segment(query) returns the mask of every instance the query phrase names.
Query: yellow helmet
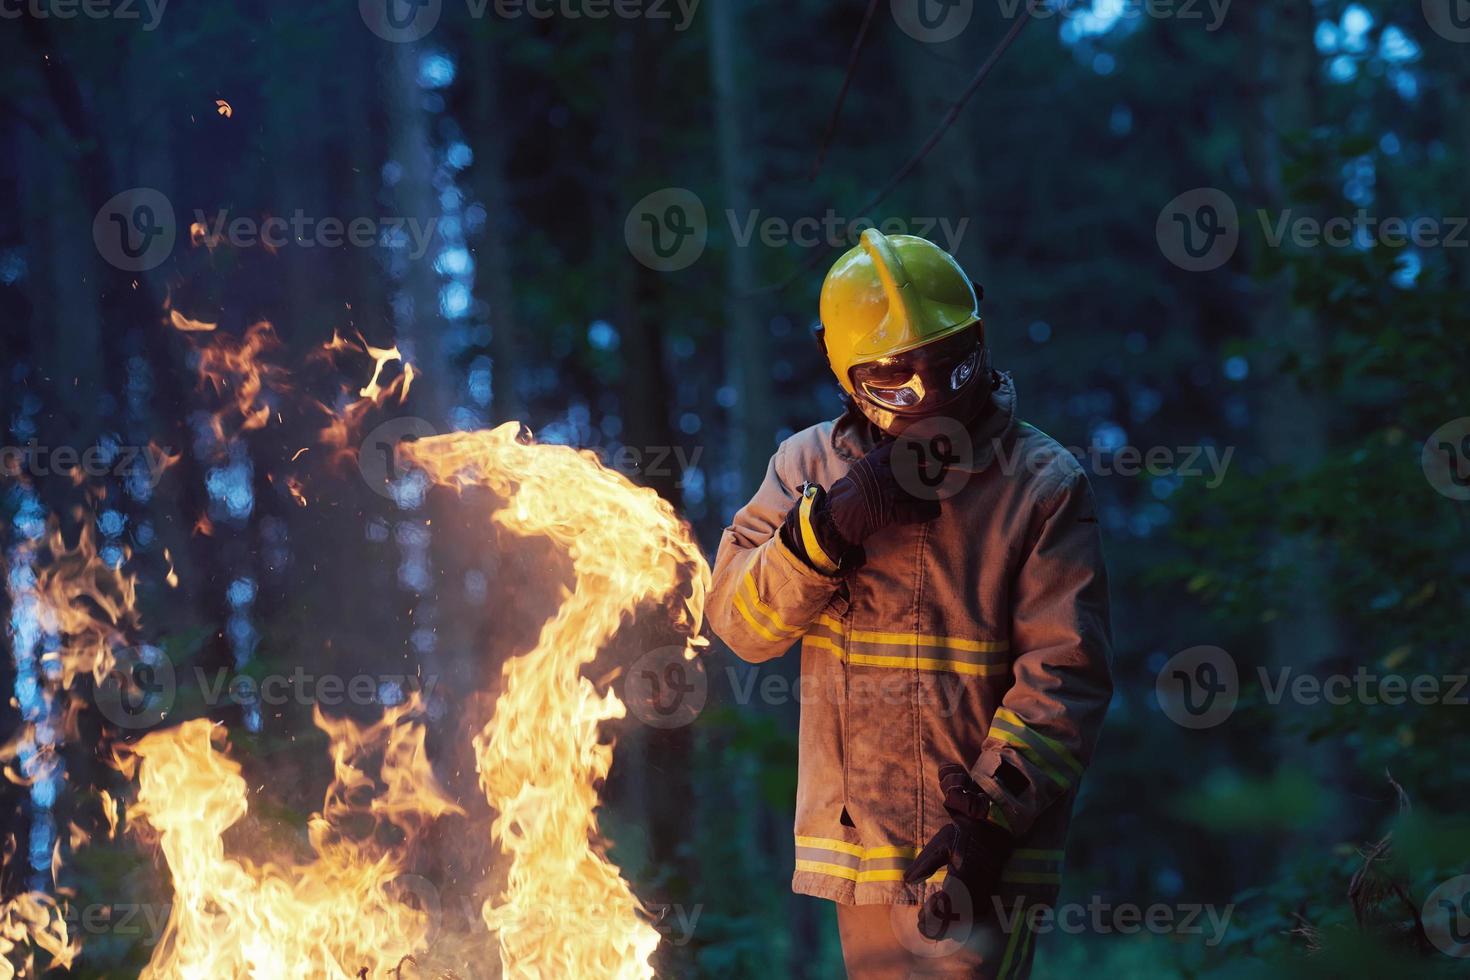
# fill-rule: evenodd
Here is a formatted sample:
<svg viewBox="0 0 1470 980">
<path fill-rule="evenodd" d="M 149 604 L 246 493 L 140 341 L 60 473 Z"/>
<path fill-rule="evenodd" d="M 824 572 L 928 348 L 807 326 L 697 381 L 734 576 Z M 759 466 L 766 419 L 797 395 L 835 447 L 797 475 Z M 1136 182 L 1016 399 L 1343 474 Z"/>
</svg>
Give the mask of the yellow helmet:
<svg viewBox="0 0 1470 980">
<path fill-rule="evenodd" d="M 848 395 L 856 393 L 850 373 L 858 365 L 904 353 L 961 332 L 980 320 L 977 293 L 968 276 L 948 253 L 930 241 L 911 235 L 887 236 L 872 228 L 863 231 L 859 244 L 839 258 L 825 278 L 820 295 L 820 317 L 829 366 Z"/>
</svg>

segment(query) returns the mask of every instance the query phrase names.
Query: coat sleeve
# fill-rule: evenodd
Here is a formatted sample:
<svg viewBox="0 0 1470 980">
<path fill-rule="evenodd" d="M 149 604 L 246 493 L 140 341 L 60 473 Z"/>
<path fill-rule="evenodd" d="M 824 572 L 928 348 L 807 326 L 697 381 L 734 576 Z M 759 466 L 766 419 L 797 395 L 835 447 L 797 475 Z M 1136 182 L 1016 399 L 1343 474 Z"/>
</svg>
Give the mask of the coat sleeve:
<svg viewBox="0 0 1470 980">
<path fill-rule="evenodd" d="M 1076 469 L 1042 507 L 1042 525 L 1016 576 L 1011 632 L 1013 683 L 995 714 L 972 775 L 994 802 L 991 818 L 1020 838 L 1045 809 L 1075 790 L 1090 759 L 1112 694 L 1109 602 L 1100 533 L 1092 493 L 1084 473 Z"/>
<path fill-rule="evenodd" d="M 713 575 L 713 588 L 706 612 L 712 629 L 741 658 L 752 663 L 774 659 L 787 651 L 827 604 L 841 581 L 812 569 L 785 544 L 777 532 L 788 511 L 798 501 L 799 491 L 783 478 L 780 471 L 785 445 L 772 458 L 763 482 L 753 499 L 739 511 L 722 534 Z"/>
</svg>

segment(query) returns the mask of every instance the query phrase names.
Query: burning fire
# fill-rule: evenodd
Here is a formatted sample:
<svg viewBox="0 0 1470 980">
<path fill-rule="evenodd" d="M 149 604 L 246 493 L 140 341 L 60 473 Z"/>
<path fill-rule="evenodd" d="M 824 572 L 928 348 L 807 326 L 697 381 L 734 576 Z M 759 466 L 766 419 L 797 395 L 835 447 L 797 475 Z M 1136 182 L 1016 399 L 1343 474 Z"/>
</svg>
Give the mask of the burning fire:
<svg viewBox="0 0 1470 980">
<path fill-rule="evenodd" d="M 687 526 L 664 499 L 602 465 L 594 453 L 522 440 L 513 421 L 492 430 L 434 436 L 399 447 L 403 460 L 443 487 L 486 489 L 496 503 L 489 520 L 514 534 L 548 538 L 567 551 L 573 572 L 572 586 L 530 650 L 506 662 L 494 712 L 471 740 L 481 790 L 495 815 L 487 835 L 509 859 L 504 892 L 485 900 L 470 934 L 444 936 L 421 889 L 406 888 L 427 829 L 442 818 L 467 816 L 437 783 L 425 747 L 424 706 L 415 694 L 370 724 L 316 714 L 315 723 L 328 737 L 335 775 L 307 829 L 308 854 L 247 857 L 226 847 L 227 832 L 248 819 L 248 792 L 241 765 L 219 747 L 226 733 L 206 719 L 186 721 L 116 750 L 115 765 L 137 788 L 131 806 L 100 792 L 107 839 L 129 829 L 160 850 L 172 882 L 173 904 L 144 978 L 307 977 L 404 979 L 437 957 L 436 942 L 477 960 L 495 943 L 503 977 L 648 978 L 660 933 L 607 854 L 595 814 L 614 751 L 601 723 L 625 717 L 625 705 L 582 674 L 636 610 L 656 602 L 667 608 L 691 659 L 697 654 L 710 571 Z M 46 554 L 23 596 L 44 633 L 62 642 L 40 654 L 48 677 L 62 691 L 87 674 L 99 684 L 115 673 L 116 653 L 139 633 L 136 578 L 99 556 L 96 531 L 85 521 L 76 545 L 69 547 L 54 523 L 42 542 Z M 293 391 L 286 369 L 268 357 L 281 347 L 269 323 L 257 322 L 238 337 L 172 310 L 169 320 L 194 346 L 201 386 L 208 383 L 223 403 L 209 420 L 219 443 L 269 424 L 279 398 Z M 406 398 L 416 375 L 399 350 L 334 336 L 318 356 L 366 355 L 373 367 L 365 385 L 343 387 L 319 437 L 329 462 L 349 456 L 370 411 Z M 33 973 L 32 950 L 49 952 L 52 966 L 69 966 L 82 952 L 55 897 L 31 890 L 0 904 L 0 979 Z M 295 501 L 308 503 L 300 478 L 281 474 Z M 164 550 L 167 586 L 179 585 L 172 554 Z M 73 824 L 70 848 L 87 846 L 87 834 Z M 193 533 L 212 535 L 210 518 L 200 514 Z M 57 843 L 52 885 L 62 857 Z"/>
<path fill-rule="evenodd" d="M 603 855 L 596 824 L 597 789 L 611 765 L 612 745 L 599 742 L 600 722 L 625 716 L 624 704 L 610 691 L 602 695 L 581 673 L 639 604 L 654 600 L 669 601 L 677 623 L 689 638 L 686 655 L 695 656 L 709 574 L 704 558 L 670 505 L 651 489 L 640 488 L 600 464 L 595 454 L 562 446 L 532 445 L 517 440 L 519 424 L 511 421 L 493 430 L 437 436 L 403 445 L 405 456 L 439 483 L 457 487 L 484 486 L 506 502 L 492 519 L 516 534 L 548 537 L 567 549 L 575 574 L 574 586 L 532 650 L 507 662 L 494 717 L 473 740 L 481 786 L 498 815 L 490 831 L 512 858 L 506 894 L 481 909 L 486 925 L 498 934 L 505 977 L 647 977 L 659 937 L 616 867 Z"/>
<path fill-rule="evenodd" d="M 247 815 L 247 789 L 239 765 L 212 747 L 219 730 L 202 718 L 144 737 L 132 751 L 138 760 L 138 796 L 127 815 L 152 829 L 170 869 L 174 892 L 172 908 L 156 952 L 141 978 L 297 977 L 348 978 L 393 976 L 429 936 L 432 910 L 405 903 L 395 882 L 406 874 L 413 845 L 425 823 L 445 814 L 462 812 L 440 789 L 428 764 L 418 701 L 388 709 L 380 721 L 366 727 L 317 715 L 316 723 L 331 736 L 335 774 L 322 810 L 309 820 L 308 837 L 316 859 L 305 863 L 260 863 L 226 856 L 222 834 Z M 383 758 L 377 776 L 370 775 L 370 759 Z M 367 815 L 367 830 L 352 824 Z M 385 824 L 400 834 L 384 834 Z"/>
</svg>

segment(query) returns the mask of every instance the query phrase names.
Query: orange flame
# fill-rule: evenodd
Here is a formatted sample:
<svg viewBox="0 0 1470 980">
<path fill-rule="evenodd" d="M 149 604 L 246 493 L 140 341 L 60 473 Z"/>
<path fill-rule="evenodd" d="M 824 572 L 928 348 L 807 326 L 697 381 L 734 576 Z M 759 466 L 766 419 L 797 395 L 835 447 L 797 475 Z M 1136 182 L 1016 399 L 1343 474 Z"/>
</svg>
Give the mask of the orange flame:
<svg viewBox="0 0 1470 980">
<path fill-rule="evenodd" d="M 359 390 L 357 399 L 348 403 L 340 412 L 321 406 L 329 417 L 329 423 L 319 432 L 322 443 L 332 450 L 332 459 L 339 462 L 351 458 L 363 421 L 371 410 L 394 399 L 401 405 L 406 401 L 415 375 L 413 365 L 405 360 L 397 345 L 391 348 L 374 348 L 359 334 L 356 342 L 343 338 L 335 330 L 332 339 L 321 348 L 328 354 L 347 351 L 367 354 L 373 363 L 373 371 L 367 383 Z M 386 385 L 380 383 L 384 370 L 394 360 L 401 364 L 401 372 Z"/>
<path fill-rule="evenodd" d="M 600 725 L 626 715 L 614 692 L 603 693 L 582 673 L 633 613 L 648 602 L 666 605 L 695 657 L 710 572 L 686 525 L 663 498 L 602 465 L 594 453 L 521 441 L 517 422 L 489 431 L 446 434 L 403 445 L 406 460 L 446 487 L 484 487 L 501 501 L 490 520 L 515 534 L 547 537 L 568 552 L 575 581 L 531 650 L 506 662 L 494 714 L 472 740 L 481 790 L 497 814 L 488 831 L 510 860 L 504 893 L 484 902 L 479 917 L 499 945 L 502 976 L 648 978 L 659 937 L 637 897 L 608 858 L 595 815 L 614 749 Z M 248 815 L 248 793 L 241 766 L 213 744 L 224 732 L 203 718 L 145 736 L 114 760 L 120 772 L 138 783 L 128 825 L 156 841 L 171 875 L 173 895 L 168 922 L 142 978 L 272 977 L 395 978 L 433 953 L 434 909 L 406 881 L 426 829 L 441 818 L 464 813 L 438 785 L 427 758 L 422 706 L 416 695 L 370 724 L 315 715 L 330 743 L 334 774 L 322 806 L 307 824 L 308 857 L 261 859 L 226 852 L 225 833 Z M 66 680 L 85 671 L 101 679 L 114 664 L 113 650 L 136 625 L 134 579 L 100 559 L 89 526 L 71 549 L 53 527 L 48 543 L 52 561 L 35 578 L 47 630 L 63 637 L 64 649 L 56 652 Z M 53 898 L 29 892 L 0 905 L 0 980 L 29 965 L 33 948 L 49 952 L 54 965 L 69 965 L 81 949 Z M 100 801 L 110 837 L 119 824 L 116 800 L 104 793 Z M 488 936 L 461 944 L 476 949 Z"/>
<path fill-rule="evenodd" d="M 217 441 L 226 442 L 226 423 L 232 421 L 235 431 L 249 431 L 262 428 L 269 423 L 272 409 L 266 399 L 267 391 L 286 389 L 285 369 L 265 359 L 264 355 L 281 346 L 270 322 L 260 321 L 249 326 L 240 339 L 228 333 L 216 333 L 211 343 L 196 347 L 199 358 L 198 372 L 201 385 L 207 382 L 227 404 L 212 416 L 211 423 Z M 179 319 L 176 310 L 171 316 Z"/>
<path fill-rule="evenodd" d="M 507 662 L 493 719 L 474 739 L 481 788 L 498 813 L 491 835 L 512 857 L 505 895 L 482 906 L 483 921 L 498 934 L 504 977 L 651 977 L 649 960 L 660 940 L 637 899 L 603 852 L 596 827 L 597 788 L 608 773 L 614 747 L 598 738 L 600 722 L 623 717 L 626 708 L 612 691 L 602 695 L 581 673 L 640 603 L 672 600 L 677 623 L 689 637 L 686 656 L 695 656 L 709 573 L 700 550 L 667 501 L 603 466 L 593 453 L 560 446 L 525 444 L 518 440 L 519 423 L 511 422 L 490 431 L 445 434 L 403 444 L 404 455 L 439 483 L 457 487 L 484 486 L 507 502 L 492 519 L 514 533 L 548 537 L 568 550 L 575 574 L 574 586 L 532 650 Z"/>
<path fill-rule="evenodd" d="M 0 904 L 0 980 L 37 975 L 31 946 L 38 947 L 51 955 L 51 961 L 45 969 L 70 967 L 81 950 L 80 939 L 69 935 L 67 924 L 61 910 L 53 898 L 41 892 L 27 892 Z"/>
<path fill-rule="evenodd" d="M 335 774 L 323 807 L 308 823 L 308 839 L 315 856 L 310 862 L 262 863 L 226 855 L 222 834 L 247 814 L 247 788 L 238 764 L 212 747 L 218 730 L 203 718 L 145 736 L 131 751 L 138 757 L 138 797 L 127 813 L 154 831 L 173 878 L 174 899 L 159 945 L 141 978 L 212 977 L 316 977 L 339 979 L 386 976 L 426 943 L 433 911 L 404 902 L 395 881 L 407 872 L 411 844 L 425 823 L 461 810 L 440 791 L 428 763 L 418 700 L 411 699 L 368 726 L 316 716 L 316 723 L 331 737 Z M 367 763 L 382 758 L 376 779 Z M 366 817 L 365 830 L 353 822 Z"/>
<path fill-rule="evenodd" d="M 45 632 L 62 638 L 58 649 L 43 651 L 42 664 L 58 663 L 61 669 L 61 687 L 69 689 L 76 675 L 89 674 L 99 683 L 108 676 L 115 663 L 115 651 L 126 644 L 128 631 L 136 627 L 136 577 L 104 561 L 98 552 L 94 524 L 83 523 L 76 545 L 69 548 L 54 521 L 45 538 L 51 559 L 38 570 L 32 592 L 36 601 L 36 614 Z"/>
</svg>

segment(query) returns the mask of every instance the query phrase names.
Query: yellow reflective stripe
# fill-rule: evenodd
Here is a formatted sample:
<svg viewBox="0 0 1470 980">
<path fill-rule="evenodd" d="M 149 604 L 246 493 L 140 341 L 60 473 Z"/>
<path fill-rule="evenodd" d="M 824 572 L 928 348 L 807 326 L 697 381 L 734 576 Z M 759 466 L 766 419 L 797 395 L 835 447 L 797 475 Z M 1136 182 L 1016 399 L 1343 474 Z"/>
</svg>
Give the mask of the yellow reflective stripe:
<svg viewBox="0 0 1470 980">
<path fill-rule="evenodd" d="M 805 871 L 838 877 L 855 882 L 859 880 L 859 874 L 857 870 L 843 866 L 823 862 L 798 859 L 795 863 L 796 871 Z"/>
<path fill-rule="evenodd" d="M 919 849 L 914 846 L 886 846 L 865 849 L 862 855 L 865 860 L 900 857 L 911 858 L 917 855 Z"/>
<path fill-rule="evenodd" d="M 1019 749 L 1026 758 L 1040 769 L 1063 789 L 1070 788 L 1070 781 L 1049 764 L 1048 760 L 1036 748 L 1021 737 L 1007 730 L 992 726 L 989 732 L 989 737 L 995 738 Z"/>
<path fill-rule="evenodd" d="M 1057 755 L 1058 759 L 1079 777 L 1085 769 L 1066 746 L 1025 723 L 1015 712 L 1008 708 L 1002 707 L 996 711 L 996 716 L 1033 736 Z"/>
<path fill-rule="evenodd" d="M 881 869 L 883 870 L 860 871 L 856 880 L 860 883 L 886 881 L 901 881 L 904 873 L 903 869 Z"/>
<path fill-rule="evenodd" d="M 807 555 L 820 571 L 830 575 L 838 571 L 838 564 L 827 555 L 820 545 L 811 522 L 810 516 L 815 497 L 815 489 L 810 489 L 803 495 L 798 512 L 798 522 L 800 529 L 803 547 Z"/>
<path fill-rule="evenodd" d="M 843 623 L 828 615 L 818 615 L 816 624 L 855 642 L 900 646 L 911 652 L 902 654 L 888 653 L 865 653 L 842 650 L 836 642 L 825 638 L 814 644 L 833 652 L 852 665 L 946 671 L 971 676 L 986 676 L 1004 673 L 1010 668 L 1002 663 L 975 663 L 917 655 L 918 647 L 925 646 L 972 652 L 993 652 L 1005 650 L 1009 644 L 1005 641 L 974 641 L 957 638 L 846 629 Z M 807 639 L 816 639 L 809 634 Z"/>
<path fill-rule="evenodd" d="M 914 668 L 930 670 L 945 671 L 974 676 L 983 676 L 1001 672 L 1007 669 L 1003 664 L 977 664 L 928 658 L 892 656 L 851 653 L 848 657 L 849 662 L 856 665 L 901 668 Z"/>
<path fill-rule="evenodd" d="M 823 648 L 830 651 L 840 659 L 843 653 L 840 647 L 830 640 L 824 637 L 815 635 L 808 634 L 803 639 L 803 643 L 818 648 Z"/>
<path fill-rule="evenodd" d="M 754 617 L 746 603 L 744 597 L 737 591 L 734 601 L 736 608 L 751 628 L 769 641 L 777 643 L 792 639 L 792 637 L 779 635 L 774 633 Z"/>
<path fill-rule="evenodd" d="M 1017 963 L 1016 956 L 1018 946 L 1025 946 L 1022 937 L 1027 931 L 1027 917 L 1023 911 L 1016 919 L 1016 923 L 1009 941 L 999 969 L 996 975 L 996 980 L 1004 980 L 1009 975 L 1015 975 L 1007 972 Z"/>
<path fill-rule="evenodd" d="M 1028 925 L 1017 960 L 1014 965 L 1015 975 L 1020 975 L 1025 971 L 1033 949 L 1035 934 L 1030 929 Z"/>
<path fill-rule="evenodd" d="M 778 631 L 785 633 L 799 633 L 802 629 L 788 625 L 776 610 L 761 600 L 755 585 L 752 569 L 747 569 L 741 583 L 741 587 L 745 590 L 747 599 L 774 624 Z"/>
<path fill-rule="evenodd" d="M 861 857 L 864 853 L 864 848 L 860 845 L 839 840 L 797 835 L 795 839 L 796 846 L 826 849 Z"/>
<path fill-rule="evenodd" d="M 916 645 L 983 653 L 1002 652 L 1008 649 L 1008 641 L 979 641 L 960 638 L 931 635 L 859 630 L 851 630 L 848 635 L 856 642 L 867 642 L 908 646 Z"/>
<path fill-rule="evenodd" d="M 1020 848 L 1013 851 L 1013 857 L 1035 860 L 1050 860 L 1061 861 L 1064 856 L 1064 851 L 1059 849 L 1048 849 Z"/>
</svg>

